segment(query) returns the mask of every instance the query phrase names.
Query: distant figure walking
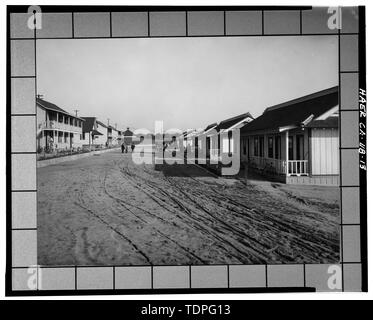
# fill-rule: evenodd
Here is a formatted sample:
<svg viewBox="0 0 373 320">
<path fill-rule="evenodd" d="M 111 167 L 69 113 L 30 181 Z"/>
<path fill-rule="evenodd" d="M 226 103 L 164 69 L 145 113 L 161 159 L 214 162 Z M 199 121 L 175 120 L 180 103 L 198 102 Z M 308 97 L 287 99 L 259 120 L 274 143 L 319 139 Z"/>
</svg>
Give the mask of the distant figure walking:
<svg viewBox="0 0 373 320">
<path fill-rule="evenodd" d="M 135 145 L 133 142 L 131 145 L 131 152 L 133 153 L 135 146 Z"/>
<path fill-rule="evenodd" d="M 126 145 L 125 148 L 125 153 L 128 153 L 128 145 Z"/>
<path fill-rule="evenodd" d="M 123 142 L 121 145 L 121 152 L 124 153 L 125 147 Z"/>
</svg>

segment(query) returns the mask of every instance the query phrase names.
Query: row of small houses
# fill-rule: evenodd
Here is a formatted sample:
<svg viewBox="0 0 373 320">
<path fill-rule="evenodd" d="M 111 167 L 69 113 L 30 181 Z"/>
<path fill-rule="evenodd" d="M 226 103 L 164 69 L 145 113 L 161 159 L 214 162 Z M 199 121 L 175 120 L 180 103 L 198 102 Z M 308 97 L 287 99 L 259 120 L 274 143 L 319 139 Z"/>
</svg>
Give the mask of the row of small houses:
<svg viewBox="0 0 373 320">
<path fill-rule="evenodd" d="M 326 185 L 339 185 L 339 120 L 338 87 L 334 87 L 277 105 L 268 107 L 261 116 L 254 118 L 249 112 L 226 120 L 208 125 L 205 129 L 189 131 L 183 134 L 184 147 L 191 148 L 198 163 L 198 155 L 204 147 L 206 154 L 206 167 L 217 172 L 221 171 L 221 162 L 222 154 L 231 154 L 239 152 L 241 168 L 250 168 L 262 174 L 287 183 L 292 183 Z M 74 116 L 50 102 L 37 98 L 37 119 L 38 123 L 37 142 L 38 149 L 95 148 L 118 145 L 122 143 L 128 144 L 132 143 L 134 135 L 129 129 L 123 131 L 99 121 L 94 117 L 80 117 Z M 232 133 L 235 128 L 240 130 L 240 140 L 236 141 Z M 202 146 L 202 134 L 205 139 L 206 146 Z"/>
<path fill-rule="evenodd" d="M 216 164 L 216 160 L 221 159 L 221 152 L 226 153 L 240 152 L 241 169 L 246 167 L 261 174 L 286 183 L 302 184 L 339 185 L 339 122 L 338 87 L 334 87 L 267 108 L 262 115 L 254 119 L 249 112 L 220 122 L 211 124 L 201 131 L 189 133 L 185 136 L 191 136 L 196 154 L 200 148 L 198 138 L 203 134 L 206 140 L 206 147 L 207 167 L 218 172 L 221 168 L 221 164 Z M 240 129 L 240 141 L 235 141 L 231 133 L 235 129 Z M 224 138 L 220 139 L 221 133 L 225 133 Z"/>
<path fill-rule="evenodd" d="M 100 121 L 95 117 L 79 117 L 71 114 L 56 105 L 41 98 L 36 98 L 37 110 L 37 149 L 39 152 L 44 151 L 58 151 L 69 150 L 90 149 L 88 150 L 117 146 L 123 143 L 127 144 L 131 144 L 133 134 L 127 127 L 127 130 L 120 130 L 115 127 L 108 124 L 107 125 Z"/>
</svg>

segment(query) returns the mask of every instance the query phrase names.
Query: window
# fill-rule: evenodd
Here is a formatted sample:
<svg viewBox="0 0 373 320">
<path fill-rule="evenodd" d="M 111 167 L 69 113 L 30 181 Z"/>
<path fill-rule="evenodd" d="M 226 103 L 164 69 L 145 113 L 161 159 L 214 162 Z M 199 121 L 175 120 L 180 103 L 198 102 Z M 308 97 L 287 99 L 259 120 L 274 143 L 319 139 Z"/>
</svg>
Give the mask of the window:
<svg viewBox="0 0 373 320">
<path fill-rule="evenodd" d="M 247 140 L 243 139 L 245 140 L 242 140 L 242 141 L 243 147 L 242 145 L 243 149 L 243 155 L 246 155 L 247 153 Z"/>
<path fill-rule="evenodd" d="M 275 158 L 277 159 L 281 159 L 281 136 L 276 136 L 275 139 Z"/>
<path fill-rule="evenodd" d="M 303 160 L 304 158 L 304 136 L 302 135 L 297 135 L 296 138 L 296 160 Z"/>
<path fill-rule="evenodd" d="M 254 156 L 259 156 L 259 141 L 258 137 L 255 137 L 254 140 Z"/>
<path fill-rule="evenodd" d="M 77 119 L 74 119 L 74 126 L 77 126 Z"/>
<path fill-rule="evenodd" d="M 260 157 L 264 157 L 264 138 L 262 135 L 259 139 L 259 155 Z"/>
<path fill-rule="evenodd" d="M 290 160 L 294 160 L 294 145 L 293 136 L 289 136 L 288 139 L 288 159 Z"/>
<path fill-rule="evenodd" d="M 228 134 L 228 151 L 229 155 L 231 155 L 233 151 L 233 146 L 232 131 L 229 131 Z"/>
<path fill-rule="evenodd" d="M 64 124 L 68 124 L 69 122 L 69 118 L 65 116 L 64 119 Z"/>
<path fill-rule="evenodd" d="M 64 143 L 67 143 L 68 141 L 68 134 L 65 133 L 64 136 Z"/>
<path fill-rule="evenodd" d="M 63 115 L 62 114 L 58 114 L 58 122 L 61 123 L 63 122 Z"/>
<path fill-rule="evenodd" d="M 273 158 L 273 137 L 268 137 L 268 156 L 269 158 Z"/>
<path fill-rule="evenodd" d="M 64 133 L 60 132 L 58 134 L 58 142 L 61 143 L 62 143 L 62 140 L 63 134 Z"/>
</svg>

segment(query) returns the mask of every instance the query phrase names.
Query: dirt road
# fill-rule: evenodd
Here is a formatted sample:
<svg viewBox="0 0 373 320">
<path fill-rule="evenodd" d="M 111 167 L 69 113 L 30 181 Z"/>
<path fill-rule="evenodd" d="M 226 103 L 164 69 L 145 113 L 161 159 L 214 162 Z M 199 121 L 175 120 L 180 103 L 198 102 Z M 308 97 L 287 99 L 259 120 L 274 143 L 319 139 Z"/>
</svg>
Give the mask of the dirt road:
<svg viewBox="0 0 373 320">
<path fill-rule="evenodd" d="M 114 151 L 109 153 L 38 169 L 38 264 L 43 265 L 172 265 L 177 264 L 304 263 L 331 263 L 339 261 L 339 207 L 338 188 L 323 187 L 291 186 L 263 181 L 251 180 L 248 186 L 235 179 L 216 178 L 195 165 L 160 168 L 159 172 L 151 165 L 135 165 L 131 160 L 131 155 Z"/>
</svg>

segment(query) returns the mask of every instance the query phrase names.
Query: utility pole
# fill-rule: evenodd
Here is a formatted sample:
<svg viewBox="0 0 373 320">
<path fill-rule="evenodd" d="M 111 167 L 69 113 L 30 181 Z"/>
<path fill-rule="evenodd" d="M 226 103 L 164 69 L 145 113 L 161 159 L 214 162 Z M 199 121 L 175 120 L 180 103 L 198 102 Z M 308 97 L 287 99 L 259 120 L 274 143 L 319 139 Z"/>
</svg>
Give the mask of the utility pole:
<svg viewBox="0 0 373 320">
<path fill-rule="evenodd" d="M 78 117 L 78 111 L 80 110 L 76 109 L 74 110 L 75 114 L 75 117 Z"/>
<path fill-rule="evenodd" d="M 107 118 L 107 124 L 109 127 L 110 123 L 110 118 Z"/>
</svg>

